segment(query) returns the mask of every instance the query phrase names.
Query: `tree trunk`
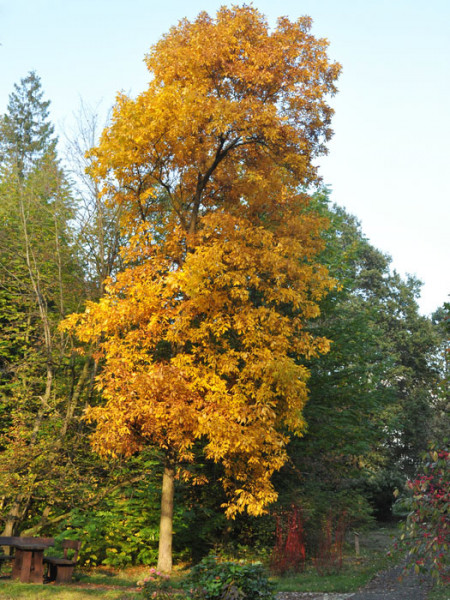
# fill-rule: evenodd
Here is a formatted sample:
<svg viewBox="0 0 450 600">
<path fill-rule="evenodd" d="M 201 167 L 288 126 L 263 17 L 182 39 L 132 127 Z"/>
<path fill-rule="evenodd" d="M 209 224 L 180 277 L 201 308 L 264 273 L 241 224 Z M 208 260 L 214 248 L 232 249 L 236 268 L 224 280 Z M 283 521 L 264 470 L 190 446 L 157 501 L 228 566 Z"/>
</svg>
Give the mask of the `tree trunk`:
<svg viewBox="0 0 450 600">
<path fill-rule="evenodd" d="M 13 501 L 8 513 L 4 519 L 5 524 L 1 535 L 6 537 L 13 536 L 15 532 L 15 528 L 20 518 L 21 506 L 25 498 L 23 494 L 19 494 Z"/>
<path fill-rule="evenodd" d="M 161 505 L 160 532 L 159 541 L 158 562 L 157 567 L 159 571 L 169 574 L 172 569 L 172 547 L 173 525 L 173 510 L 174 488 L 174 469 L 171 463 L 167 461 L 164 466 L 164 470 L 162 486 Z"/>
</svg>

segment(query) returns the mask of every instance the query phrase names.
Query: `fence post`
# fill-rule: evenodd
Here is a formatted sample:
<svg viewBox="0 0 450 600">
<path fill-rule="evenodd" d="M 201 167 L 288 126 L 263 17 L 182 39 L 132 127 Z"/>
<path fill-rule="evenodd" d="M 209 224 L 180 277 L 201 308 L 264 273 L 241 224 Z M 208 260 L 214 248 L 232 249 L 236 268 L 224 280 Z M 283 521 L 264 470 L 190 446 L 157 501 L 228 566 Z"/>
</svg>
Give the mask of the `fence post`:
<svg viewBox="0 0 450 600">
<path fill-rule="evenodd" d="M 355 551 L 356 557 L 359 557 L 360 555 L 360 547 L 359 538 L 359 534 L 358 532 L 354 532 L 354 539 Z"/>
</svg>

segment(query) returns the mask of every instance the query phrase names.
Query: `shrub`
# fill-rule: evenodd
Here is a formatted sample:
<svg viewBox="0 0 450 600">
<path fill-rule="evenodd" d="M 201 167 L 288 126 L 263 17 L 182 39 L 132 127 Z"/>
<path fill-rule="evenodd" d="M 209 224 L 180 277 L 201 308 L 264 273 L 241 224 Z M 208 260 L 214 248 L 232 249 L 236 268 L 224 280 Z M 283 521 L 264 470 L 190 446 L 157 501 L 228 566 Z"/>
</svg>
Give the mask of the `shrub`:
<svg viewBox="0 0 450 600">
<path fill-rule="evenodd" d="M 302 511 L 298 506 L 292 505 L 289 511 L 278 514 L 276 518 L 276 539 L 271 558 L 271 570 L 277 574 L 282 574 L 289 571 L 296 572 L 303 570 L 305 565 L 306 552 L 305 547 L 304 520 Z"/>
<path fill-rule="evenodd" d="M 247 564 L 229 561 L 221 563 L 215 556 L 208 556 L 192 568 L 187 584 L 190 596 L 199 600 L 274 600 L 273 584 L 269 580 L 261 564 Z"/>
<path fill-rule="evenodd" d="M 154 568 L 149 570 L 149 575 L 141 581 L 137 583 L 138 586 L 143 588 L 142 592 L 145 599 L 154 600 L 174 600 L 182 597 L 184 595 L 179 592 L 172 589 L 169 575 L 167 575 L 158 571 Z"/>
<path fill-rule="evenodd" d="M 414 566 L 417 573 L 429 570 L 436 580 L 442 582 L 450 582 L 449 548 L 450 544 L 450 517 L 449 513 L 450 505 L 450 454 L 447 448 L 438 450 L 432 448 L 427 454 L 423 472 L 415 480 L 407 482 L 408 497 L 401 500 L 403 507 L 407 508 L 409 512 L 404 528 L 405 530 L 401 537 L 401 545 L 407 548 L 410 561 Z"/>
</svg>

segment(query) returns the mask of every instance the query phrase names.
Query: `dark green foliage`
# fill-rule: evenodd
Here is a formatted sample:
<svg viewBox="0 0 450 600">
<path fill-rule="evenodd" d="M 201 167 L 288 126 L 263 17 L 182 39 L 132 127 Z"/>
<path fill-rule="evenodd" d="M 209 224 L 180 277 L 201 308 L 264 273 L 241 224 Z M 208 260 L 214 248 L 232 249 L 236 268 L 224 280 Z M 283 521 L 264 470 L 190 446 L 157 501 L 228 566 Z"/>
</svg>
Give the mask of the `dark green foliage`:
<svg viewBox="0 0 450 600">
<path fill-rule="evenodd" d="M 276 478 L 282 503 L 299 502 L 306 509 L 310 528 L 325 515 L 330 503 L 338 510 L 345 510 L 353 525 L 367 521 L 372 509 L 379 518 L 389 518 L 394 489 L 415 469 L 418 458 L 432 436 L 434 400 L 439 380 L 439 370 L 434 357 L 439 339 L 433 322 L 419 314 L 416 298 L 421 286 L 414 278 L 403 279 L 390 269 L 390 259 L 372 246 L 364 236 L 356 219 L 337 206 L 329 206 L 328 195 L 326 191 L 314 196 L 313 207 L 329 219 L 330 226 L 325 235 L 326 246 L 321 259 L 341 285 L 321 303 L 321 316 L 310 324 L 311 331 L 332 340 L 330 353 L 311 362 L 310 397 L 304 413 L 308 427 L 305 437 L 292 440 L 289 446 L 290 462 Z"/>
<path fill-rule="evenodd" d="M 192 475 L 197 476 L 203 474 L 208 478 L 208 484 L 192 486 L 181 481 L 176 484 L 176 513 L 174 517 L 174 553 L 189 561 L 198 562 L 215 548 L 218 540 L 225 545 L 228 538 L 227 531 L 230 525 L 225 518 L 221 505 L 226 500 L 220 483 L 221 467 L 209 461 L 205 461 L 199 452 L 194 464 L 187 466 Z"/>
<path fill-rule="evenodd" d="M 248 564 L 233 562 L 222 562 L 213 556 L 208 556 L 192 568 L 186 586 L 186 591 L 194 598 L 201 600 L 272 600 L 274 596 L 274 585 L 269 581 L 262 564 Z"/>
<path fill-rule="evenodd" d="M 447 437 L 450 430 L 450 303 L 445 303 L 433 314 L 432 319 L 437 331 L 439 338 L 439 342 L 436 349 L 436 361 L 439 371 L 439 383 L 433 405 L 433 420 L 432 424 L 433 432 L 433 438 L 437 445 L 442 445 Z"/>
</svg>

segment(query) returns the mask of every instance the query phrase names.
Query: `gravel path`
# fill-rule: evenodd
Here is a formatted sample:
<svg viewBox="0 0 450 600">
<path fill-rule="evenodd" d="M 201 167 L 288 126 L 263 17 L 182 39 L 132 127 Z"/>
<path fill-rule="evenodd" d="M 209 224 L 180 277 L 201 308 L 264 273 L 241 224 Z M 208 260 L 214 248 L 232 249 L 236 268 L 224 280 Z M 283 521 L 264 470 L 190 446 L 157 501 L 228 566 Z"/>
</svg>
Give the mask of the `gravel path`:
<svg viewBox="0 0 450 600">
<path fill-rule="evenodd" d="M 378 574 L 364 589 L 353 595 L 352 600 L 426 600 L 430 586 L 429 582 L 425 582 L 411 571 L 406 574 L 403 573 L 403 567 L 398 566 Z"/>
</svg>

